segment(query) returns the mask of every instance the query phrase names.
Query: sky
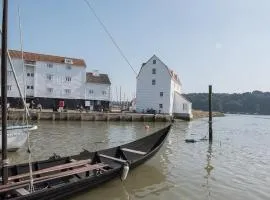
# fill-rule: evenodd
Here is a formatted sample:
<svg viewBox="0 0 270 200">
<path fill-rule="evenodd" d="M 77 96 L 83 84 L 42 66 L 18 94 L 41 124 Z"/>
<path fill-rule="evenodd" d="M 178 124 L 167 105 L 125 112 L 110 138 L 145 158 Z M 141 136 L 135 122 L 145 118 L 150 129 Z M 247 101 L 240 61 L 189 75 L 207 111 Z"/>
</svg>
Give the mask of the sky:
<svg viewBox="0 0 270 200">
<path fill-rule="evenodd" d="M 166 65 L 177 73 L 181 80 L 184 93 L 201 92 L 207 92 L 209 83 L 213 85 L 213 92 L 239 93 L 257 90 L 270 91 L 270 0 L 264 0 L 138 0 L 134 1 L 120 0 L 88 0 L 93 8 L 134 68 L 138 73 L 142 63 L 147 61 L 155 53 Z M 12 49 L 20 49 L 20 36 L 17 7 L 20 7 L 23 42 L 23 49 L 26 51 L 70 57 L 83 58 L 86 62 L 88 71 L 99 70 L 99 72 L 108 74 L 112 83 L 112 95 L 115 100 L 121 86 L 122 98 L 131 99 L 136 93 L 136 75 L 118 51 L 87 5 L 84 0 L 9 0 L 9 35 L 8 46 Z"/>
</svg>

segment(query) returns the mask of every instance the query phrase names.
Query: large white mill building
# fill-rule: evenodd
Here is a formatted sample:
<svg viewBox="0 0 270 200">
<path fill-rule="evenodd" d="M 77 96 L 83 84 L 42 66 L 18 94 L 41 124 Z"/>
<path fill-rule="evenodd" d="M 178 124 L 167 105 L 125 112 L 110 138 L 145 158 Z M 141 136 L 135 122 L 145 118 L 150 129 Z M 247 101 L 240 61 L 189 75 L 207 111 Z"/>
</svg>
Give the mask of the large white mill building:
<svg viewBox="0 0 270 200">
<path fill-rule="evenodd" d="M 182 96 L 181 92 L 182 86 L 179 77 L 162 62 L 158 57 L 154 55 L 145 63 L 143 63 L 139 73 L 137 77 L 136 100 L 136 112 L 147 112 L 151 111 L 157 113 L 169 114 L 178 117 L 185 119 L 192 119 L 192 103 Z"/>
</svg>

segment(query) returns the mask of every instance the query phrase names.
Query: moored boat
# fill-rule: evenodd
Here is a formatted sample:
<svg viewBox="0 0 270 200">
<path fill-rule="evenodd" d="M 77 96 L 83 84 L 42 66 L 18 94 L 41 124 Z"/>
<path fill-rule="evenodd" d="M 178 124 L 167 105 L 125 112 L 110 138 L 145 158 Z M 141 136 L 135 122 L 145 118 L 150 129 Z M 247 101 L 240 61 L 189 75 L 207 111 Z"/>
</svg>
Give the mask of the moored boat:
<svg viewBox="0 0 270 200">
<path fill-rule="evenodd" d="M 7 151 L 13 152 L 11 151 L 16 151 L 20 148 L 26 143 L 27 139 L 27 133 L 28 131 L 32 131 L 37 129 L 37 126 L 35 125 L 16 125 L 12 126 L 8 126 L 7 129 Z M 2 149 L 2 138 L 0 133 L 0 152 Z M 2 131 L 1 128 L 0 131 Z"/>
<path fill-rule="evenodd" d="M 30 176 L 28 163 L 8 166 L 8 181 L 6 185 L 0 185 L 0 199 L 6 200 L 7 199 L 17 200 L 21 199 L 38 200 L 48 200 L 63 199 L 81 191 L 88 190 L 114 178 L 119 177 L 125 179 L 128 175 L 128 171 L 143 163 L 155 155 L 164 143 L 169 133 L 171 125 L 159 130 L 152 134 L 127 144 L 94 152 L 84 151 L 77 155 L 66 157 L 54 156 L 47 160 L 32 162 L 32 176 Z M 29 187 L 31 180 L 35 189 L 31 192 L 28 191 Z"/>
</svg>

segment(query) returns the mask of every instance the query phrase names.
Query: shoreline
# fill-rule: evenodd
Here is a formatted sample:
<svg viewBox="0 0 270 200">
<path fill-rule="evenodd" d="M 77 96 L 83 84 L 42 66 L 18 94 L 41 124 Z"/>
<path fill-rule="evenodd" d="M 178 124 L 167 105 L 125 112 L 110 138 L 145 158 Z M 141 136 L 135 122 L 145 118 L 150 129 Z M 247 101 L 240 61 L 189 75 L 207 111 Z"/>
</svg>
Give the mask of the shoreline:
<svg viewBox="0 0 270 200">
<path fill-rule="evenodd" d="M 209 117 L 209 112 L 207 111 L 198 110 L 194 110 L 192 111 L 193 117 L 193 119 L 196 119 Z M 224 113 L 220 112 L 212 112 L 212 117 L 224 117 L 225 115 Z"/>
</svg>

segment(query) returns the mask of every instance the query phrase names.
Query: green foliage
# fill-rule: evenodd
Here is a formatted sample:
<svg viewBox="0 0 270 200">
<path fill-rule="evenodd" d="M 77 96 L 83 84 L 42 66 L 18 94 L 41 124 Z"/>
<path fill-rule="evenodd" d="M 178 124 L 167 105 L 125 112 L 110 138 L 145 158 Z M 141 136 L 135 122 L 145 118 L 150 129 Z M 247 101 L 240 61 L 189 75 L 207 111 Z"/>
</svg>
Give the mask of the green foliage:
<svg viewBox="0 0 270 200">
<path fill-rule="evenodd" d="M 247 114 L 245 113 L 252 114 L 270 114 L 270 92 L 252 91 L 254 92 L 248 92 L 240 94 L 236 93 L 232 94 L 222 93 L 214 93 L 212 96 L 212 107 L 213 111 L 217 111 L 227 113 L 238 113 Z M 188 99 L 192 102 L 193 109 L 208 111 L 208 93 L 191 93 L 184 96 Z"/>
</svg>

